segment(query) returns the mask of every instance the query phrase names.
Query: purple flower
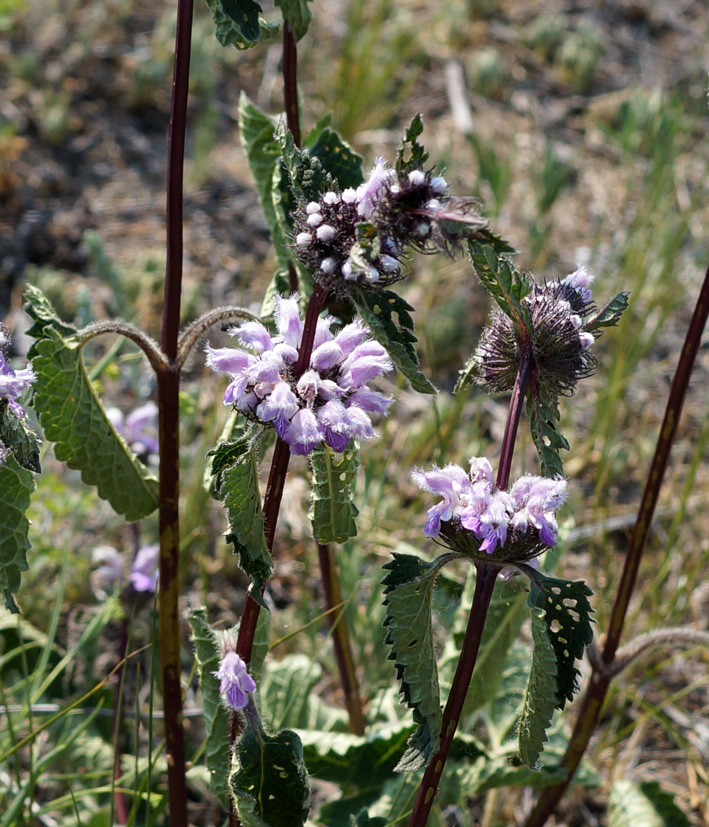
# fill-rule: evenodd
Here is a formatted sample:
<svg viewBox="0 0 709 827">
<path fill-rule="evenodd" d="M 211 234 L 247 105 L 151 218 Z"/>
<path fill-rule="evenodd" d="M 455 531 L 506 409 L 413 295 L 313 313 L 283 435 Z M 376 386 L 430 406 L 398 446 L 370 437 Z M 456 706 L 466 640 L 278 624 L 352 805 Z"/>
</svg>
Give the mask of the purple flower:
<svg viewBox="0 0 709 827">
<path fill-rule="evenodd" d="M 153 545 L 141 547 L 136 555 L 131 568 L 130 579 L 130 583 L 137 592 L 156 592 L 158 577 L 159 547 L 158 543 Z"/>
<path fill-rule="evenodd" d="M 590 286 L 594 280 L 594 276 L 590 275 L 585 266 L 579 266 L 577 270 L 565 277 L 560 284 L 571 287 L 579 293 L 584 305 L 590 304 L 593 299 L 592 292 Z"/>
<path fill-rule="evenodd" d="M 234 405 L 252 419 L 265 423 L 272 423 L 280 437 L 288 443 L 293 453 L 307 456 L 322 441 L 338 452 L 342 452 L 353 438 L 365 439 L 374 436 L 370 415 L 385 413 L 391 400 L 367 387 L 367 382 L 392 369 L 392 361 L 382 345 L 367 338 L 368 329 L 357 319 L 334 335 L 331 329 L 334 319 L 327 317 L 318 319 L 309 367 L 300 377 L 295 377 L 294 368 L 303 331 L 296 295 L 289 299 L 278 298 L 275 317 L 277 334 L 272 336 L 259 322 L 248 322 L 232 332 L 253 353 L 231 348 L 214 349 L 207 346 L 207 362 L 215 370 L 229 374 L 232 379 L 224 395 L 224 403 Z"/>
<path fill-rule="evenodd" d="M 18 417 L 23 418 L 27 415 L 21 405 L 16 401 L 29 386 L 35 381 L 36 377 L 31 365 L 24 369 L 14 371 L 7 362 L 4 354 L 0 349 L 0 399 L 4 398 L 8 400 L 9 407 Z M 5 336 L 2 341 L 7 344 Z"/>
<path fill-rule="evenodd" d="M 135 454 L 145 460 L 150 454 L 157 454 L 159 450 L 159 445 L 156 438 L 158 409 L 154 401 L 150 401 L 144 405 L 136 409 L 125 418 L 120 409 L 114 408 L 106 409 L 106 415 L 118 434 L 124 438 Z"/>
<path fill-rule="evenodd" d="M 224 695 L 229 706 L 235 710 L 245 709 L 249 702 L 248 695 L 257 689 L 253 679 L 248 673 L 246 665 L 242 659 L 233 651 L 227 651 L 221 661 L 219 670 L 211 673 L 221 681 L 220 692 Z"/>
<path fill-rule="evenodd" d="M 444 468 L 434 467 L 430 472 L 416 471 L 411 476 L 423 490 L 441 496 L 441 501 L 428 510 L 423 534 L 433 537 L 440 535 L 450 545 L 467 553 L 472 549 L 491 554 L 499 551 L 507 559 L 529 559 L 556 543 L 557 520 L 554 513 L 566 498 L 566 482 L 563 478 L 553 479 L 524 474 L 513 486 L 509 492 L 495 490 L 491 465 L 486 459 L 473 457 L 470 462 L 470 475 L 457 465 L 449 465 Z M 471 548 L 470 537 L 475 540 Z"/>
</svg>

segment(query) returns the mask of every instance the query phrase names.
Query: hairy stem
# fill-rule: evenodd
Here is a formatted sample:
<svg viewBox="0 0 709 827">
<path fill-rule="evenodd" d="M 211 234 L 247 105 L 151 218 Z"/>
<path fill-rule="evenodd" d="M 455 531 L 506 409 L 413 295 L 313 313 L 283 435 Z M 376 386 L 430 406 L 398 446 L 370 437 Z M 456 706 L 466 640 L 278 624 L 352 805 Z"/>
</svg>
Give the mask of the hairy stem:
<svg viewBox="0 0 709 827">
<path fill-rule="evenodd" d="M 132 341 L 141 349 L 156 372 L 167 367 L 168 362 L 165 356 L 160 350 L 157 344 L 152 338 L 132 324 L 119 320 L 111 320 L 94 323 L 78 332 L 83 344 L 100 335 L 111 333 L 124 336 Z"/>
<path fill-rule="evenodd" d="M 178 341 L 176 364 L 181 368 L 192 350 L 201 337 L 205 335 L 210 328 L 216 324 L 230 321 L 243 320 L 257 321 L 257 317 L 243 308 L 231 307 L 222 307 L 209 311 L 190 324 L 180 335 Z"/>
<path fill-rule="evenodd" d="M 160 547 L 158 615 L 162 689 L 165 715 L 164 723 L 167 759 L 169 818 L 171 827 L 187 827 L 187 802 L 185 776 L 185 751 L 182 718 L 179 599 L 179 398 L 180 368 L 176 363 L 180 322 L 183 245 L 183 176 L 193 5 L 192 0 L 178 0 L 173 86 L 168 145 L 168 168 L 166 206 L 167 256 L 161 336 L 161 348 L 170 363 L 169 367 L 157 371 L 157 391 L 159 415 L 159 453 L 160 457 L 159 518 Z"/>
<path fill-rule="evenodd" d="M 705 277 L 678 362 L 653 458 L 641 502 L 610 618 L 609 627 L 601 657 L 604 666 L 602 671 L 595 667 L 583 698 L 574 729 L 560 766 L 568 772 L 565 781 L 543 791 L 526 823 L 526 827 L 542 827 L 553 812 L 573 777 L 599 720 L 601 711 L 612 677 L 612 668 L 622 633 L 625 619 L 650 529 L 693 368 L 709 313 L 709 268 Z"/>
<path fill-rule="evenodd" d="M 425 827 L 430 812 L 461 715 L 477 658 L 489 606 L 500 566 L 484 561 L 476 561 L 477 576 L 474 595 L 464 639 L 450 692 L 443 716 L 439 751 L 432 757 L 425 771 L 407 827 Z"/>
<path fill-rule="evenodd" d="M 291 133 L 296 147 L 301 147 L 301 137 L 297 85 L 297 46 L 294 34 L 287 19 L 285 19 L 283 30 L 282 68 L 284 84 L 284 102 L 287 127 Z M 291 292 L 296 292 L 299 286 L 297 273 L 293 262 L 289 261 L 288 267 L 289 275 L 289 285 Z"/>
<path fill-rule="evenodd" d="M 328 613 L 328 621 L 333 634 L 333 644 L 342 688 L 349 717 L 350 732 L 357 735 L 364 735 L 366 724 L 361 702 L 347 625 L 345 618 L 343 601 L 334 552 L 331 545 L 318 543 L 318 554 Z M 333 611 L 336 606 L 340 606 L 339 610 Z"/>
</svg>

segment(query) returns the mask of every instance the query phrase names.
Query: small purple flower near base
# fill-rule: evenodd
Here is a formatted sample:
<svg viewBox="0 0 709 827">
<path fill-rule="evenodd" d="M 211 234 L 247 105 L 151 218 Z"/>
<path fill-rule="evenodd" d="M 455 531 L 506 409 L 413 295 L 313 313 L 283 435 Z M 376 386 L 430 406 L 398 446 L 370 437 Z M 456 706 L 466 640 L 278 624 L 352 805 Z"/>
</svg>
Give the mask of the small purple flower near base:
<svg viewBox="0 0 709 827">
<path fill-rule="evenodd" d="M 412 476 L 422 490 L 442 496 L 441 501 L 428 510 L 423 532 L 426 536 L 439 537 L 449 546 L 464 553 L 495 555 L 502 560 L 523 562 L 533 558 L 556 543 L 557 524 L 555 513 L 566 497 L 566 481 L 529 475 L 521 477 L 508 492 L 495 489 L 490 463 L 484 458 L 471 458 L 469 475 L 457 465 L 449 465 L 444 468 L 435 467 L 429 472 L 415 471 Z"/>
<path fill-rule="evenodd" d="M 229 706 L 235 710 L 245 709 L 249 701 L 248 695 L 256 690 L 256 685 L 253 679 L 248 673 L 246 665 L 236 652 L 228 651 L 221 660 L 219 670 L 212 673 L 221 681 L 220 692 L 225 698 Z"/>
<path fill-rule="evenodd" d="M 145 461 L 152 454 L 157 454 L 159 450 L 159 445 L 156 438 L 158 409 L 154 401 L 150 401 L 125 416 L 118 408 L 110 408 L 106 410 L 106 415 L 118 434 L 123 437 L 136 455 Z"/>
<path fill-rule="evenodd" d="M 4 398 L 8 400 L 9 407 L 17 417 L 24 418 L 27 414 L 17 400 L 31 384 L 35 381 L 36 377 L 31 365 L 24 369 L 18 370 L 13 370 L 7 362 L 4 353 L 0 350 L 0 399 Z"/>
<path fill-rule="evenodd" d="M 130 576 L 130 583 L 135 590 L 141 592 L 149 592 L 153 593 L 157 590 L 159 555 L 159 544 L 149 545 L 140 548 L 132 564 Z"/>
</svg>

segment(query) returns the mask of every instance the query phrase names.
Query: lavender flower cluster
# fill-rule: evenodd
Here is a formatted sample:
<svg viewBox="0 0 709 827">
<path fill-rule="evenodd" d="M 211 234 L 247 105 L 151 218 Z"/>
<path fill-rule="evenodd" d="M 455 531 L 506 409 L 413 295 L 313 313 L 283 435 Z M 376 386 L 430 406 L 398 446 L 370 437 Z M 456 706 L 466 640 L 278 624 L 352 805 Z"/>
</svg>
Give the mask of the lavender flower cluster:
<svg viewBox="0 0 709 827">
<path fill-rule="evenodd" d="M 272 336 L 264 325 L 256 321 L 250 321 L 230 331 L 246 349 L 207 347 L 207 363 L 216 371 L 229 374 L 232 380 L 224 393 L 224 404 L 234 406 L 252 420 L 273 424 L 279 436 L 288 443 L 293 454 L 307 455 L 323 441 L 337 452 L 343 452 L 352 438 L 365 439 L 375 436 L 370 414 L 385 414 L 392 400 L 368 388 L 366 383 L 392 369 L 391 359 L 383 347 L 367 337 L 368 329 L 358 319 L 345 326 L 336 334 L 331 333 L 332 317 L 318 319 L 309 367 L 299 376 L 295 371 L 303 330 L 296 295 L 289 299 L 277 298 L 276 321 L 277 335 Z"/>
<path fill-rule="evenodd" d="M 591 375 L 597 361 L 589 349 L 595 340 L 594 335 L 583 328 L 594 307 L 590 286 L 593 280 L 584 267 L 580 267 L 561 281 L 539 284 L 530 277 L 530 291 L 522 303 L 528 314 L 529 325 L 521 332 L 510 318 L 500 310 L 493 311 L 489 322 L 484 329 L 475 356 L 475 375 L 479 384 L 489 392 L 503 392 L 512 389 L 518 373 L 523 349 L 531 345 L 532 354 L 539 382 L 555 394 L 572 395 L 578 380 Z"/>
<path fill-rule="evenodd" d="M 35 380 L 36 377 L 31 365 L 23 369 L 13 370 L 7 360 L 6 355 L 10 342 L 10 335 L 4 325 L 0 325 L 0 413 L 4 402 L 8 410 L 18 418 L 23 420 L 26 416 L 26 412 L 17 400 Z M 4 463 L 11 450 L 0 441 L 0 466 Z"/>
<path fill-rule="evenodd" d="M 140 547 L 133 561 L 128 578 L 124 577 L 123 557 L 113 546 L 100 546 L 93 550 L 92 561 L 97 567 L 91 574 L 91 584 L 94 592 L 99 599 L 104 599 L 118 588 L 122 589 L 129 585 L 134 592 L 153 593 L 157 590 L 159 557 L 159 544 Z"/>
<path fill-rule="evenodd" d="M 466 473 L 460 466 L 451 464 L 443 468 L 434 467 L 431 471 L 415 471 L 412 478 L 424 491 L 442 496 L 441 501 L 429 509 L 423 533 L 431 537 L 439 536 L 451 547 L 464 553 L 483 552 L 488 555 L 495 554 L 505 560 L 523 561 L 536 556 L 548 547 L 555 545 L 558 527 L 555 512 L 566 499 L 566 482 L 563 478 L 553 479 L 526 474 L 518 479 L 508 492 L 495 489 L 492 468 L 487 458 L 475 458 L 470 459 L 470 474 Z"/>
<path fill-rule="evenodd" d="M 472 199 L 458 199 L 449 194 L 446 179 L 421 169 L 399 172 L 386 166 L 384 159 L 378 159 L 367 181 L 357 188 L 347 188 L 341 193 L 334 190 L 322 193 L 318 201 L 301 203 L 293 215 L 295 251 L 299 258 L 313 273 L 315 280 L 340 295 L 345 295 L 352 283 L 385 286 L 402 278 L 402 258 L 407 247 L 426 253 L 447 251 L 458 243 L 463 233 L 470 227 L 476 230 L 486 227 L 488 222 L 477 213 L 477 202 Z"/>
</svg>

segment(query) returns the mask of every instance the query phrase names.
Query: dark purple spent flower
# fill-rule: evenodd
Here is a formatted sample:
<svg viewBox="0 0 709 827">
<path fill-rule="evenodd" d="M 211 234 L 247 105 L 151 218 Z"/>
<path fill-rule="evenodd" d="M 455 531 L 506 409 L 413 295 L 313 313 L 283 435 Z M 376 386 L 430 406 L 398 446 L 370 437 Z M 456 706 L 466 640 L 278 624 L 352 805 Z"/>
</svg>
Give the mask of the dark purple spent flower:
<svg viewBox="0 0 709 827">
<path fill-rule="evenodd" d="M 422 489 L 441 497 L 441 501 L 429 509 L 423 533 L 428 536 L 438 537 L 451 548 L 469 556 L 511 562 L 523 562 L 537 556 L 555 543 L 558 528 L 555 513 L 566 497 L 566 481 L 530 475 L 522 476 L 508 492 L 494 489 L 492 466 L 486 458 L 471 458 L 469 474 L 456 464 L 413 473 L 413 478 Z"/>
<path fill-rule="evenodd" d="M 306 455 L 323 442 L 338 452 L 343 451 L 351 439 L 367 439 L 376 435 L 372 427 L 371 414 L 385 414 L 392 400 L 367 387 L 367 383 L 393 368 L 388 352 L 378 343 L 366 337 L 369 329 L 357 319 L 334 334 L 330 329 L 334 320 L 330 317 L 318 319 L 310 365 L 300 377 L 296 377 L 295 370 L 303 328 L 298 306 L 298 298 L 277 299 L 276 325 L 278 333 L 273 337 L 261 322 L 248 322 L 230 332 L 240 340 L 243 348 L 207 348 L 207 362 L 216 371 L 229 374 L 232 379 L 224 394 L 224 403 L 234 406 L 252 420 L 272 424 L 279 436 L 288 443 L 292 453 Z"/>
</svg>

